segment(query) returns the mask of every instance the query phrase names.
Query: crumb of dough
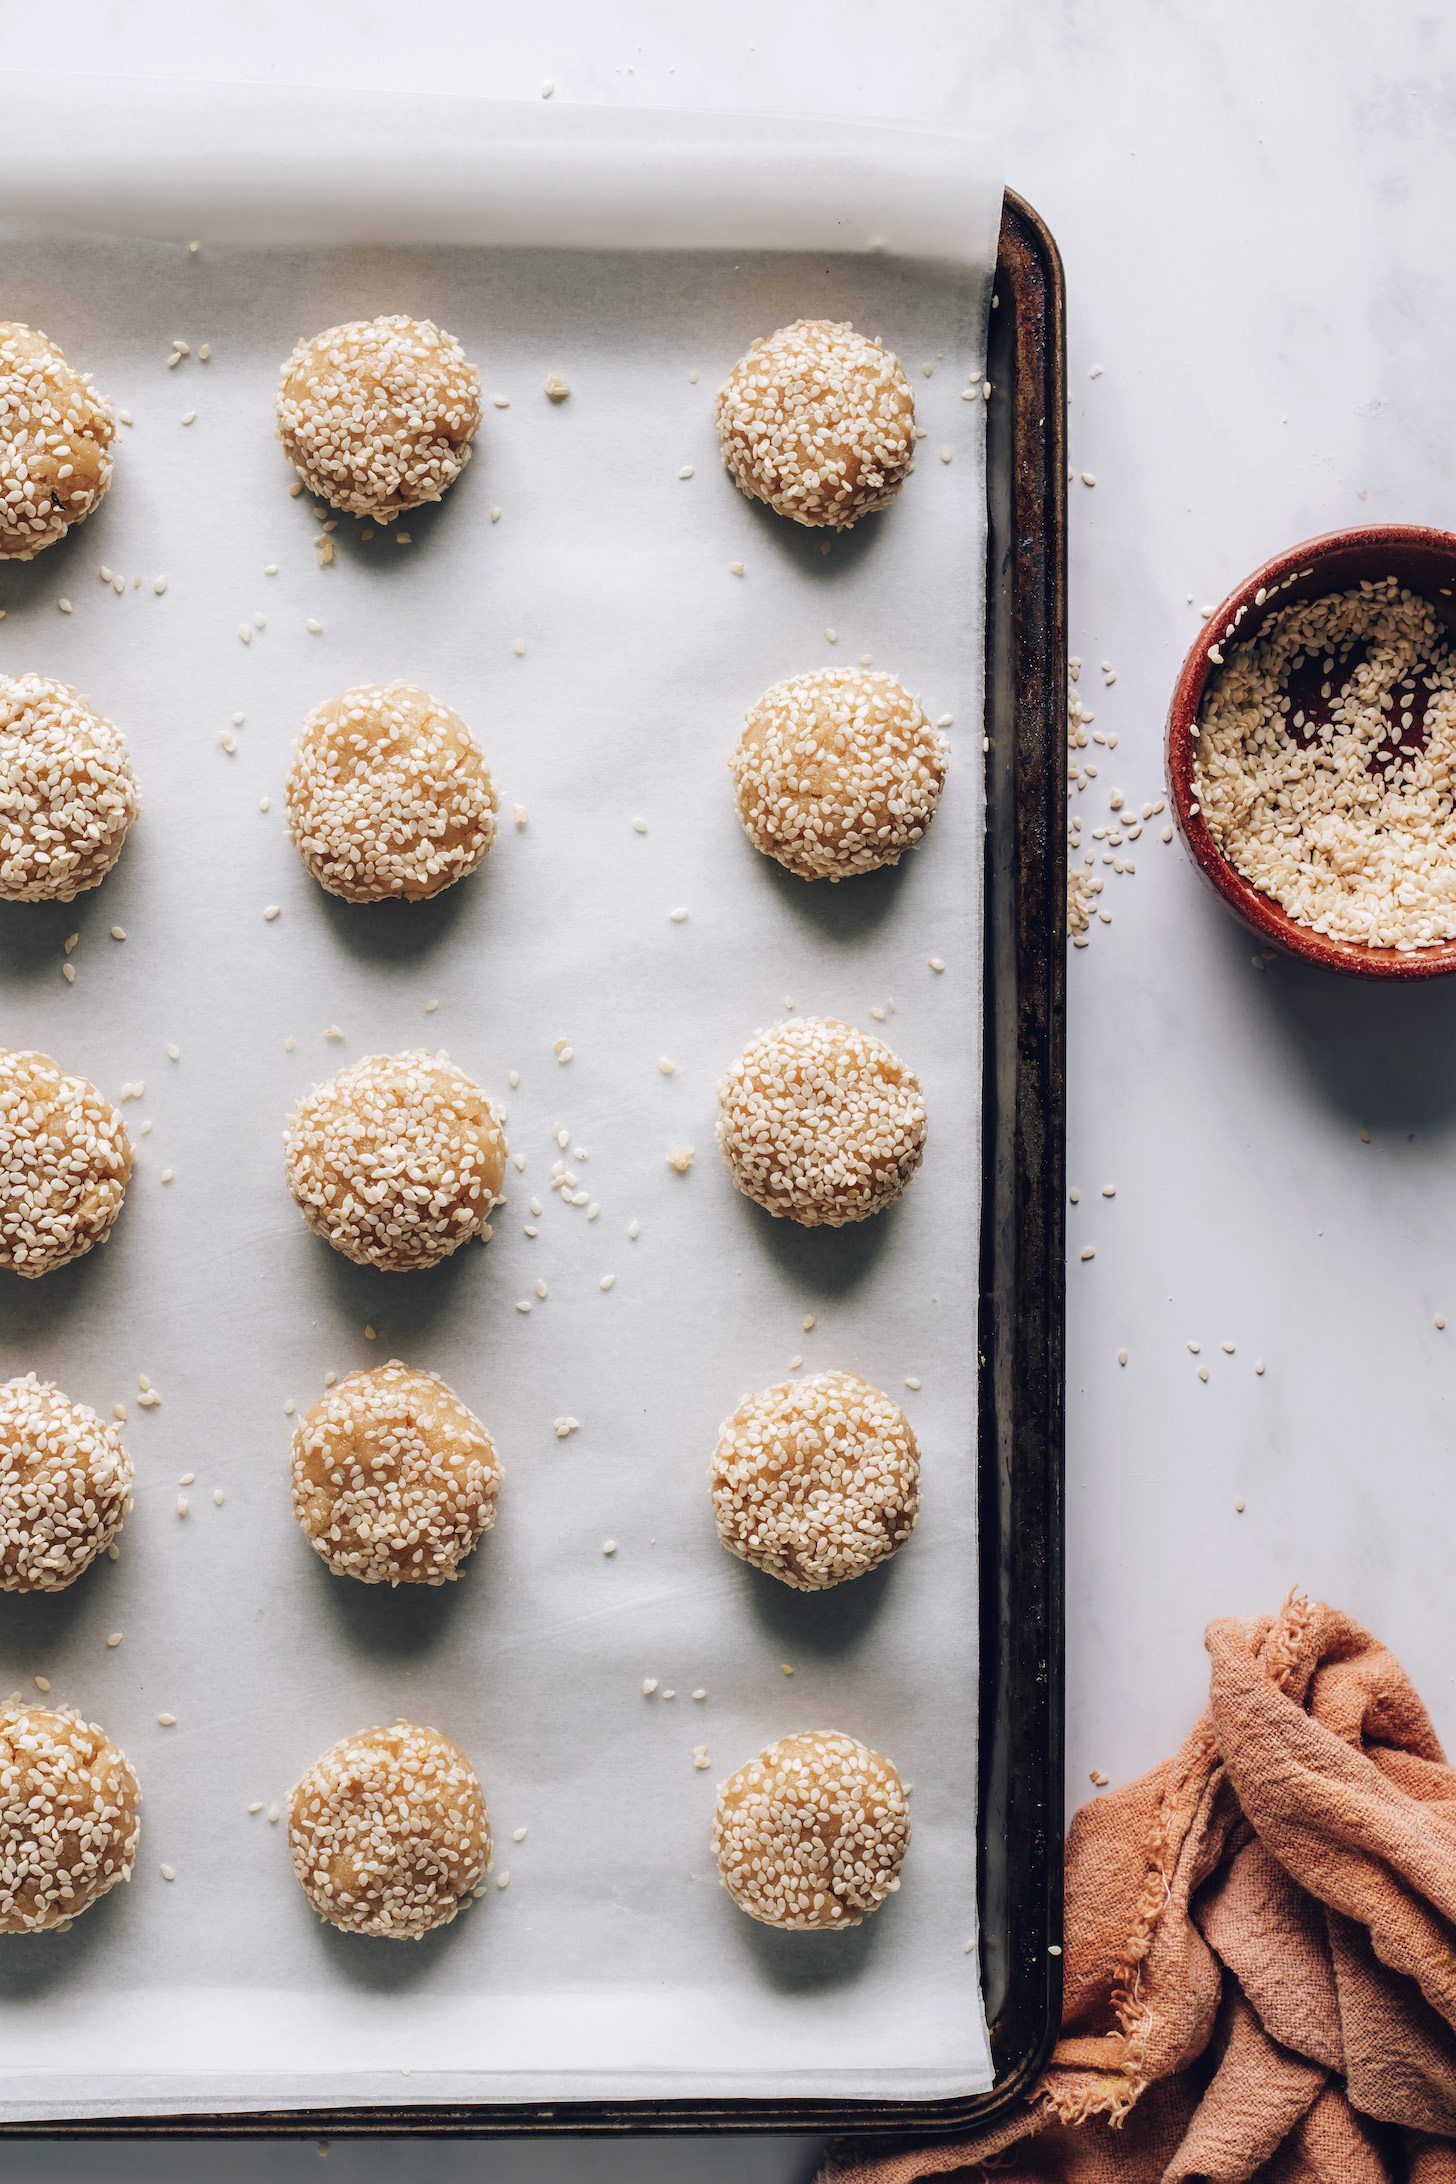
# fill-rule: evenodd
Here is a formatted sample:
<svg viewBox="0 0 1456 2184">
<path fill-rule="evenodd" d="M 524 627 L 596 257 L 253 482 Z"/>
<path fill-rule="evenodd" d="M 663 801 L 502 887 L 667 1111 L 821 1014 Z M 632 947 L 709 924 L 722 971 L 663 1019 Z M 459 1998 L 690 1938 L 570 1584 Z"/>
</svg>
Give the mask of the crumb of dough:
<svg viewBox="0 0 1456 2184">
<path fill-rule="evenodd" d="M 709 1477 L 719 1537 L 728 1551 L 798 1590 L 820 1590 L 859 1577 L 895 1553 L 910 1535 L 919 1511 L 919 1455 L 913 1431 L 897 1403 L 856 1375 L 829 1371 L 746 1397 L 721 1429 Z"/>
<path fill-rule="evenodd" d="M 121 1532 L 135 1473 L 117 1427 L 32 1374 L 0 1384 L 0 1590 L 15 1592 L 58 1592 L 70 1585 Z"/>
<path fill-rule="evenodd" d="M 499 1110 L 478 1085 L 445 1059 L 422 1050 L 366 1057 L 308 1093 L 299 1103 L 284 1132 L 289 1185 L 306 1223 L 351 1260 L 392 1272 L 435 1266 L 486 1226 L 501 1189 L 508 1149 Z"/>
<path fill-rule="evenodd" d="M 132 1148 L 120 1115 L 88 1080 L 65 1073 L 52 1059 L 36 1051 L 0 1051 L 0 1267 L 33 1279 L 77 1259 L 106 1238 L 121 1208 L 132 1168 Z"/>
<path fill-rule="evenodd" d="M 17 1699 L 0 1703 L 0 1933 L 35 1933 L 65 1925 L 119 1882 L 129 1879 L 138 1844 L 140 1790 L 130 1765 L 98 1725 L 86 1723 L 74 1710 L 24 1706 Z"/>
<path fill-rule="evenodd" d="M 491 1860 L 491 1839 L 484 1793 L 474 1770 L 456 1745 L 433 1729 L 402 1721 L 344 1738 L 318 1759 L 288 1796 L 288 1843 L 296 1877 L 314 1910 L 343 1931 L 409 1941 L 453 1920 L 464 1899 L 483 1880 Z"/>
<path fill-rule="evenodd" d="M 757 341 L 733 369 L 714 404 L 723 462 L 742 490 L 800 524 L 848 529 L 862 516 L 885 508 L 898 491 L 914 459 L 914 395 L 896 357 L 854 332 L 851 324 L 820 320 L 801 320 Z"/>
<path fill-rule="evenodd" d="M 740 821 L 756 847 L 805 880 L 842 878 L 898 862 L 901 855 L 921 839 L 937 808 L 946 774 L 950 748 L 915 698 L 891 675 L 852 668 L 827 668 L 774 684 L 749 712 L 730 763 Z"/>
<path fill-rule="evenodd" d="M 27 560 L 62 537 L 96 508 L 111 481 L 115 422 L 111 403 L 91 386 L 89 374 L 78 373 L 48 336 L 23 324 L 0 320 L 0 558 Z"/>
<path fill-rule="evenodd" d="M 805 1226 L 840 1226 L 878 1212 L 901 1195 L 921 1163 L 926 1135 L 926 1110 L 917 1076 L 880 1039 L 834 1019 L 802 1016 L 757 1033 L 718 1086 L 720 1109 L 715 1135 L 738 1189 L 776 1217 L 786 1216 Z"/>
<path fill-rule="evenodd" d="M 140 805 L 129 755 L 119 731 L 66 684 L 32 673 L 16 678 L 0 675 L 0 901 L 70 901 L 79 893 L 97 885 L 117 860 Z"/>
<path fill-rule="evenodd" d="M 311 1545 L 332 1571 L 368 1582 L 441 1584 L 458 1576 L 458 1567 L 493 1523 L 503 1471 L 487 1430 L 437 1375 L 392 1360 L 382 1367 L 350 1373 L 309 1411 L 293 1431 L 292 1492 L 295 1515 Z"/>
<path fill-rule="evenodd" d="M 355 903 L 431 897 L 478 868 L 495 842 L 500 801 L 478 743 L 459 714 L 414 685 L 396 682 L 354 688 L 316 707 L 304 722 L 285 790 L 289 832 L 308 870 L 329 892 Z"/>
<path fill-rule="evenodd" d="M 277 400 L 278 436 L 302 483 L 333 506 L 359 516 L 383 518 L 440 499 L 466 465 L 481 417 L 480 381 L 459 343 L 428 321 L 395 315 L 333 327 L 298 345 L 284 365 Z"/>
<path fill-rule="evenodd" d="M 737 1771 L 720 1787 L 712 1838 L 722 1882 L 742 1909 L 762 1923 L 788 1929 L 840 1930 L 857 1924 L 895 1890 L 910 1836 L 906 1796 L 892 1763 L 845 1734 L 810 1730 L 781 1739 Z"/>
</svg>

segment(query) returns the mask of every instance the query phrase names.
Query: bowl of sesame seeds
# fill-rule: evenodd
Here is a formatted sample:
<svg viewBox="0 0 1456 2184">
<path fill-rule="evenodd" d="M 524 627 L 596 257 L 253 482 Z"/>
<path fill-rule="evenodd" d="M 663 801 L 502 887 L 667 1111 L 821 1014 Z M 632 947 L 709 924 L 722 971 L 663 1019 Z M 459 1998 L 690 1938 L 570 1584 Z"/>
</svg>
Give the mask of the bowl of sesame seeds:
<svg viewBox="0 0 1456 2184">
<path fill-rule="evenodd" d="M 1202 875 L 1235 914 L 1273 948 L 1352 976 L 1412 980 L 1456 972 L 1456 535 L 1420 526 L 1381 525 L 1331 533 L 1292 548 L 1258 568 L 1209 616 L 1175 686 L 1166 728 L 1169 793 L 1180 834 Z"/>
</svg>

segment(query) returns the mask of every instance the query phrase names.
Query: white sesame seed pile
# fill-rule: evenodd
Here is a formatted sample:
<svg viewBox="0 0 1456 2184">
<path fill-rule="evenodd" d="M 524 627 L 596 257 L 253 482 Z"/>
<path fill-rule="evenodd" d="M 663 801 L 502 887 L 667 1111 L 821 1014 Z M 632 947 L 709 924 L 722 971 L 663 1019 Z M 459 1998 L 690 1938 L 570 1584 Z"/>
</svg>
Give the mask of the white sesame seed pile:
<svg viewBox="0 0 1456 2184">
<path fill-rule="evenodd" d="M 917 1077 L 881 1040 L 836 1020 L 803 1015 L 756 1034 L 717 1089 L 721 1107 L 715 1135 L 739 1189 L 776 1217 L 788 1216 L 804 1226 L 840 1226 L 878 1212 L 901 1195 L 920 1164 L 926 1135 L 925 1107 Z"/>
<path fill-rule="evenodd" d="M 289 1185 L 307 1224 L 351 1260 L 395 1272 L 436 1265 L 484 1227 L 500 1191 L 509 1148 L 495 1106 L 478 1085 L 442 1057 L 415 1049 L 397 1056 L 372 1055 L 345 1069 L 301 1099 L 284 1132 Z"/>
<path fill-rule="evenodd" d="M 803 525 L 849 528 L 863 515 L 885 508 L 900 488 L 914 455 L 914 397 L 897 359 L 843 323 L 804 319 L 757 341 L 731 372 L 714 405 L 724 465 L 743 491 Z"/>
<path fill-rule="evenodd" d="M 0 1266 L 34 1279 L 81 1256 L 106 1237 L 121 1208 L 132 1167 L 132 1149 L 121 1117 L 88 1080 L 64 1073 L 54 1061 L 36 1051 L 0 1052 Z"/>
<path fill-rule="evenodd" d="M 918 1449 L 912 1429 L 896 1403 L 856 1375 L 830 1371 L 746 1397 L 721 1430 L 710 1473 L 712 1500 L 720 1538 L 728 1551 L 798 1590 L 820 1590 L 862 1575 L 895 1552 L 909 1536 L 918 1515 Z"/>
<path fill-rule="evenodd" d="M 32 1374 L 0 1384 L 0 1590 L 58 1592 L 73 1582 L 121 1531 L 135 1473 L 117 1428 Z"/>
<path fill-rule="evenodd" d="M 458 342 L 431 323 L 396 315 L 337 326 L 299 344 L 285 363 L 277 400 L 278 436 L 304 485 L 334 506 L 359 516 L 384 517 L 440 499 L 464 468 L 482 415 L 478 376 Z"/>
<path fill-rule="evenodd" d="M 476 1773 L 456 1745 L 432 1729 L 402 1722 L 344 1738 L 323 1755 L 288 1795 L 288 1841 L 295 1873 L 310 1903 L 327 1921 L 344 1930 L 408 1941 L 453 1920 L 462 1900 L 483 1881 L 492 1854 L 485 1798 Z"/>
<path fill-rule="evenodd" d="M 96 886 L 116 861 L 140 806 L 128 752 L 119 731 L 62 682 L 31 674 L 16 678 L 0 675 L 0 899 L 13 901 L 72 900 L 77 893 Z"/>
<path fill-rule="evenodd" d="M 754 845 L 804 879 L 838 879 L 899 861 L 901 854 L 921 838 L 939 803 L 950 750 L 917 701 L 890 674 L 827 668 L 775 684 L 750 711 L 730 762 L 740 819 Z"/>
<path fill-rule="evenodd" d="M 858 1924 L 894 1890 L 910 1836 L 906 1796 L 893 1765 L 852 1738 L 836 1732 L 801 1732 L 767 1748 L 720 1786 L 713 1835 L 721 1878 L 739 1906 L 760 1922 L 788 1929 L 844 1929 Z"/>
<path fill-rule="evenodd" d="M 328 891 L 352 902 L 372 902 L 396 896 L 415 901 L 436 894 L 481 865 L 495 840 L 499 797 L 474 734 L 453 710 L 409 683 L 354 688 L 318 706 L 305 720 L 285 790 L 289 831 L 309 871 Z"/>
<path fill-rule="evenodd" d="M 457 1577 L 457 1567 L 493 1522 L 503 1472 L 488 1432 L 437 1375 L 392 1360 L 384 1367 L 350 1373 L 295 1428 L 292 1447 L 293 1512 L 316 1551 L 334 1573 L 373 1583 L 421 1582 L 437 1586 Z"/>
<path fill-rule="evenodd" d="M 138 1842 L 140 1792 L 130 1765 L 97 1725 L 87 1723 L 71 1710 L 28 1707 L 13 1701 L 0 1704 L 0 1933 L 40 1932 L 70 1921 L 130 1874 Z"/>
<path fill-rule="evenodd" d="M 1392 577 L 1280 609 L 1211 676 L 1200 710 L 1195 782 L 1204 817 L 1222 852 L 1246 879 L 1279 902 L 1293 920 L 1342 942 L 1412 951 L 1456 938 L 1456 668 L 1443 626 L 1431 606 Z"/>
<path fill-rule="evenodd" d="M 96 507 L 110 482 L 115 421 L 110 402 L 91 387 L 89 374 L 78 373 L 48 336 L 23 324 L 0 321 L 0 558 L 26 559 L 60 539 Z"/>
</svg>

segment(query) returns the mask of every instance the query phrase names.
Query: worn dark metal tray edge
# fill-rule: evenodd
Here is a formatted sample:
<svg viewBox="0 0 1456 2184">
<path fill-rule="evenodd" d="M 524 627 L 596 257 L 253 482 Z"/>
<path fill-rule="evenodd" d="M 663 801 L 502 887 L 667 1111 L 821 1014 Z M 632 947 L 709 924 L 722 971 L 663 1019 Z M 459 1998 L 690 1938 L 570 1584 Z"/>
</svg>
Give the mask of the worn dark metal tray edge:
<svg viewBox="0 0 1456 2184">
<path fill-rule="evenodd" d="M 978 1879 L 984 1985 L 996 2082 L 988 2093 L 937 2102 L 720 2099 L 381 2107 L 52 2120 L 0 2125 L 0 2138 L 605 2135 L 643 2130 L 951 2134 L 982 2126 L 1032 2085 L 1054 2041 L 1060 2012 L 1062 1880 L 1066 643 L 1065 307 L 1061 259 L 1045 223 L 1010 189 L 1004 200 L 989 348 L 986 684 L 987 788 L 983 1182 L 981 1237 L 979 1504 L 982 1579 L 981 1736 Z"/>
</svg>

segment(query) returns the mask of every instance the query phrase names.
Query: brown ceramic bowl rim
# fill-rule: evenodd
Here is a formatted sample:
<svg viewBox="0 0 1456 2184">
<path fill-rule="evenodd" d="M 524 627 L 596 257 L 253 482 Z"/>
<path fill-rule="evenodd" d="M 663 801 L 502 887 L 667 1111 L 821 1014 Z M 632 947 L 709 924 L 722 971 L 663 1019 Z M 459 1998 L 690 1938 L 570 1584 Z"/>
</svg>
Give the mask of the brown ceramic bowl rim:
<svg viewBox="0 0 1456 2184">
<path fill-rule="evenodd" d="M 1363 947 L 1334 939 L 1292 919 L 1273 898 L 1247 882 L 1220 850 L 1195 804 L 1194 753 L 1199 708 L 1209 675 L 1222 661 L 1222 647 L 1228 641 L 1246 642 L 1269 612 L 1283 606 L 1393 574 L 1427 600 L 1456 639 L 1456 535 L 1418 525 L 1372 525 L 1321 535 L 1282 552 L 1252 572 L 1209 616 L 1184 663 L 1171 699 L 1166 730 L 1167 789 L 1177 827 L 1201 874 L 1236 916 L 1279 950 L 1348 976 L 1411 981 L 1456 973 L 1456 940 L 1408 952 L 1388 947 Z M 1412 580 L 1411 568 L 1445 574 L 1450 589 Z"/>
</svg>

